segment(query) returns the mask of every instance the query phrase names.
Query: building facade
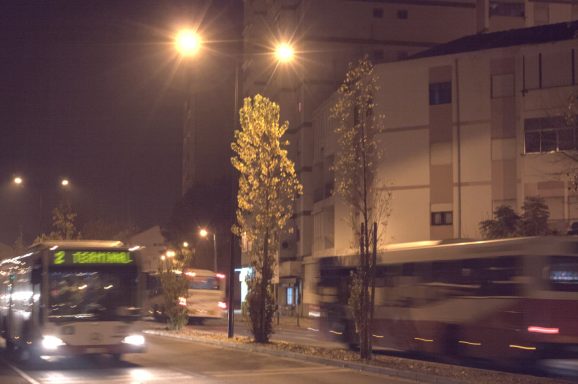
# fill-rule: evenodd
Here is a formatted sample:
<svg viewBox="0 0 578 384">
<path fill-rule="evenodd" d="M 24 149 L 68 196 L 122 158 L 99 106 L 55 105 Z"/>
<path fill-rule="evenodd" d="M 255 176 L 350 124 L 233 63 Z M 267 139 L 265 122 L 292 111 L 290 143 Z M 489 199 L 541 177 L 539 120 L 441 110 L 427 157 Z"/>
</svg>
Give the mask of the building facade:
<svg viewBox="0 0 578 384">
<path fill-rule="evenodd" d="M 578 22 L 565 23 L 466 37 L 421 53 L 410 59 L 375 66 L 381 89 L 375 99 L 378 113 L 385 115 L 384 131 L 378 139 L 384 152 L 378 168 L 379 177 L 392 192 L 391 208 L 384 243 L 461 238 L 480 239 L 479 222 L 492 218 L 494 208 L 507 204 L 519 212 L 526 196 L 542 196 L 549 207 L 551 228 L 565 235 L 570 223 L 578 220 L 578 197 L 568 176 L 578 170 L 578 127 L 568 124 L 565 118 L 569 97 L 578 93 Z M 315 281 L 315 257 L 353 253 L 351 227 L 343 220 L 348 210 L 331 192 L 331 171 L 336 149 L 333 121 L 328 116 L 334 100 L 330 98 L 314 112 L 314 160 L 313 256 L 305 266 L 305 281 Z M 304 296 L 304 302 L 315 303 L 313 287 Z"/>
<path fill-rule="evenodd" d="M 329 166 L 315 158 L 317 144 L 313 127 L 319 112 L 313 112 L 330 97 L 343 79 L 348 65 L 366 54 L 375 63 L 394 62 L 463 36 L 525 27 L 575 19 L 578 15 L 578 6 L 572 2 L 463 0 L 447 1 L 426 0 L 422 1 L 300 0 L 246 0 L 243 33 L 245 59 L 243 65 L 243 95 L 248 96 L 261 93 L 278 102 L 281 108 L 281 119 L 289 121 L 290 157 L 295 161 L 296 170 L 306 192 L 296 203 L 296 215 L 290 224 L 294 229 L 292 235 L 287 235 L 281 246 L 279 262 L 280 290 L 281 304 L 301 302 L 290 298 L 297 297 L 307 301 L 308 283 L 302 280 L 321 240 L 331 245 L 331 235 L 320 235 L 319 229 L 321 219 L 328 234 L 332 232 L 330 224 L 340 217 L 341 211 L 326 210 L 322 219 L 316 217 L 319 197 L 326 199 L 332 188 Z M 270 55 L 262 55 L 263 51 L 270 51 L 278 41 L 289 41 L 296 47 L 297 59 L 288 65 L 277 65 Z M 447 168 L 439 168 L 440 177 L 448 177 Z M 449 230 L 440 227 L 433 230 L 444 234 Z M 320 174 L 324 174 L 322 188 L 318 185 Z M 405 236 L 396 235 L 397 240 L 403 240 Z M 443 72 L 441 78 L 449 75 Z"/>
</svg>

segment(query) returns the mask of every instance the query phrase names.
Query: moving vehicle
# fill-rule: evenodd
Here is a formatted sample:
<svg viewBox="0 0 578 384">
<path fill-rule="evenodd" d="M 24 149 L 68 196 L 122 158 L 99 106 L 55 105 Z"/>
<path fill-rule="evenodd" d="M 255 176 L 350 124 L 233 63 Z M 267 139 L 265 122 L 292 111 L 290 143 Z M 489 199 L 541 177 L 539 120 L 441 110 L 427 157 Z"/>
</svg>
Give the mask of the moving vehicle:
<svg viewBox="0 0 578 384">
<path fill-rule="evenodd" d="M 225 275 L 214 272 L 210 270 L 201 269 L 185 268 L 184 271 L 173 271 L 187 280 L 187 294 L 178 298 L 177 304 L 187 308 L 188 322 L 193 323 L 201 324 L 208 319 L 219 319 L 224 317 L 226 312 L 227 307 L 225 293 Z M 147 277 L 147 295 L 145 308 L 148 315 L 158 321 L 162 321 L 166 320 L 165 307 L 161 278 L 158 274 L 149 274 Z"/>
<path fill-rule="evenodd" d="M 132 252 L 119 241 L 98 241 L 64 240 L 60 241 L 46 241 L 33 246 L 24 255 L 4 260 L 0 263 L 0 331 L 8 349 L 14 352 L 23 359 L 38 356 L 60 355 L 67 356 L 90 354 L 109 354 L 119 360 L 123 354 L 145 351 L 145 339 L 138 331 L 136 321 L 141 318 L 140 308 L 142 284 L 138 254 Z"/>
<path fill-rule="evenodd" d="M 179 297 L 179 305 L 186 306 L 189 318 L 189 322 L 202 324 L 207 319 L 219 319 L 224 317 L 227 308 L 225 294 L 225 275 L 208 270 L 187 268 L 183 271 L 182 275 L 188 281 L 187 297 Z"/>
<path fill-rule="evenodd" d="M 418 352 L 455 358 L 478 358 L 510 363 L 552 359 L 578 358 L 578 238 L 553 236 L 453 243 L 434 241 L 392 245 L 377 254 L 374 320 L 372 326 L 372 348 Z M 318 291 L 320 306 L 320 327 L 325 334 L 336 336 L 353 347 L 358 347 L 358 334 L 348 305 L 350 274 L 358 264 L 359 256 L 320 257 Z"/>
</svg>

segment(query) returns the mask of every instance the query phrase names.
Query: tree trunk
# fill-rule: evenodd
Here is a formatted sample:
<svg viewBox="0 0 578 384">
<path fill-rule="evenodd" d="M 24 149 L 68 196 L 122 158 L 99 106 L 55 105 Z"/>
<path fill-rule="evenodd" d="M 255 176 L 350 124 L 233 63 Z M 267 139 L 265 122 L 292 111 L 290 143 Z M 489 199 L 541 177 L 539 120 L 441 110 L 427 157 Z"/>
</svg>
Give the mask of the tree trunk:
<svg viewBox="0 0 578 384">
<path fill-rule="evenodd" d="M 258 342 L 264 343 L 268 341 L 266 332 L 267 304 L 267 287 L 269 279 L 269 271 L 268 248 L 269 229 L 267 228 L 265 233 L 264 244 L 263 260 L 261 278 L 262 278 L 261 282 L 260 309 L 260 325 L 259 334 L 260 334 Z"/>
<path fill-rule="evenodd" d="M 375 222 L 373 223 L 372 244 L 372 258 L 370 266 L 370 279 L 371 293 L 370 298 L 369 335 L 369 341 L 368 345 L 369 355 L 369 359 L 372 355 L 372 334 L 374 314 L 375 302 L 375 283 L 376 265 L 377 243 L 377 223 Z"/>
</svg>

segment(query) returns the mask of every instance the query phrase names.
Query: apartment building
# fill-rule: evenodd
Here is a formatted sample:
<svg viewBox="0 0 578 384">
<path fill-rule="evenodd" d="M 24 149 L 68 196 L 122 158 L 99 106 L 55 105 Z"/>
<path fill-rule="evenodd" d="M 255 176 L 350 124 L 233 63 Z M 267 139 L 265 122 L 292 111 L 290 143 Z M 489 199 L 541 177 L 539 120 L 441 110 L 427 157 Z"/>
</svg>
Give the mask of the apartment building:
<svg viewBox="0 0 578 384">
<path fill-rule="evenodd" d="M 578 195 L 573 189 L 568 174 L 578 169 L 578 127 L 568 125 L 564 117 L 569 96 L 578 92 L 578 21 L 470 36 L 430 49 L 404 61 L 376 65 L 380 88 L 376 100 L 378 111 L 386 116 L 384 130 L 379 139 L 384 155 L 380 162 L 378 174 L 392 192 L 391 211 L 384 239 L 385 243 L 458 238 L 480 238 L 479 221 L 491 218 L 495 207 L 506 204 L 518 211 L 526 196 L 542 196 L 549 206 L 551 227 L 564 234 L 570 223 L 578 220 Z M 351 227 L 343 220 L 348 210 L 331 192 L 330 184 L 333 177 L 330 171 L 336 149 L 334 122 L 329 117 L 329 111 L 334 102 L 334 96 L 323 103 L 314 113 L 313 123 L 314 139 L 314 162 L 313 257 L 305 259 L 304 281 L 314 281 L 315 257 L 353 253 Z M 314 303 L 313 286 L 305 288 L 304 302 Z"/>
<path fill-rule="evenodd" d="M 245 56 L 242 71 L 244 95 L 264 94 L 280 104 L 282 120 L 289 121 L 290 156 L 294 161 L 305 192 L 296 205 L 296 215 L 290 224 L 294 230 L 292 235 L 287 235 L 281 246 L 279 263 L 280 286 L 288 292 L 287 304 L 294 305 L 302 293 L 303 261 L 313 256 L 316 232 L 313 213 L 316 208 L 315 201 L 320 193 L 325 197 L 332 188 L 328 179 L 322 192 L 315 184 L 319 180 L 314 170 L 319 164 L 314 158 L 314 112 L 337 88 L 345 74 L 348 64 L 367 54 L 374 63 L 396 62 L 449 41 L 465 36 L 575 19 L 578 14 L 578 6 L 571 2 L 463 0 L 446 1 L 428 0 L 417 1 L 365 0 L 246 0 L 243 35 Z M 269 51 L 280 41 L 291 41 L 297 52 L 296 60 L 286 65 L 276 64 L 271 56 L 262 53 Z"/>
</svg>

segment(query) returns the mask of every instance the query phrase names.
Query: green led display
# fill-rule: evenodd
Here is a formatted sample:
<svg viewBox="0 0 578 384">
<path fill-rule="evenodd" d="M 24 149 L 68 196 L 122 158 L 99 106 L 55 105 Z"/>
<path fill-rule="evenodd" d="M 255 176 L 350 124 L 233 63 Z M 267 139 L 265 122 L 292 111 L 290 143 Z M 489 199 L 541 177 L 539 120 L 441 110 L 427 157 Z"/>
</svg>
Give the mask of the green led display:
<svg viewBox="0 0 578 384">
<path fill-rule="evenodd" d="M 56 251 L 53 255 L 53 264 L 58 265 L 69 265 L 92 264 L 130 264 L 135 262 L 130 252 L 126 251 Z"/>
</svg>

